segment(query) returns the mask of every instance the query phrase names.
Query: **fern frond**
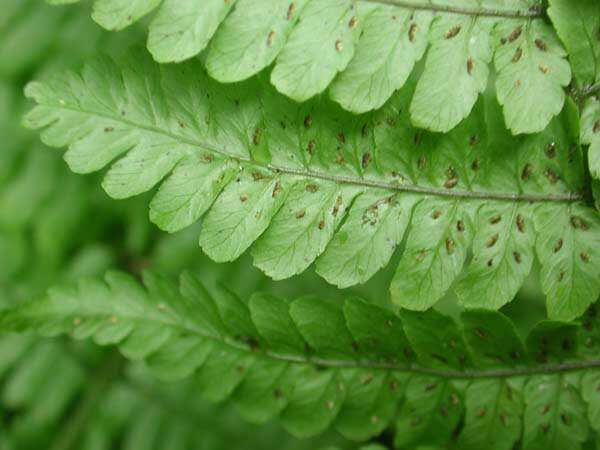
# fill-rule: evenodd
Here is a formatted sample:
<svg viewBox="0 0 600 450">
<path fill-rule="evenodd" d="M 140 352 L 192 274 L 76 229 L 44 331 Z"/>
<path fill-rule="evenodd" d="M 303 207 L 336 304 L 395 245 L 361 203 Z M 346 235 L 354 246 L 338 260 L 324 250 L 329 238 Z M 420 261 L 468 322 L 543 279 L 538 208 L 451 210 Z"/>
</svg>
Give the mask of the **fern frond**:
<svg viewBox="0 0 600 450">
<path fill-rule="evenodd" d="M 589 146 L 589 169 L 593 178 L 600 179 L 600 108 L 598 99 L 593 95 L 597 94 L 600 81 L 600 41 L 596 38 L 600 24 L 600 5 L 596 2 L 589 0 L 574 3 L 562 0 L 551 0 L 548 13 L 558 34 L 568 50 L 575 80 L 579 89 L 579 95 L 590 98 L 580 100 L 584 102 L 581 120 L 581 143 Z"/>
<path fill-rule="evenodd" d="M 594 38 L 600 25 L 600 5 L 592 0 L 584 0 L 574 3 L 564 0 L 549 0 L 548 14 L 558 35 L 563 42 L 569 54 L 569 58 L 575 80 L 581 87 L 588 87 L 599 81 L 600 73 L 600 42 Z"/>
<path fill-rule="evenodd" d="M 48 127 L 42 134 L 43 141 L 52 146 L 71 146 L 64 157 L 74 171 L 82 173 L 99 170 L 121 156 L 104 177 L 103 186 L 113 198 L 124 198 L 147 191 L 166 178 L 150 205 L 150 219 L 166 231 L 178 231 L 204 216 L 199 245 L 215 261 L 232 261 L 251 246 L 255 265 L 276 280 L 300 273 L 316 260 L 317 272 L 331 283 L 343 287 L 364 282 L 387 263 L 406 233 L 407 245 L 392 285 L 393 301 L 406 308 L 423 310 L 431 306 L 454 285 L 462 303 L 471 307 L 498 308 L 512 299 L 530 270 L 536 252 L 547 281 L 549 317 L 568 320 L 578 316 L 600 295 L 600 217 L 579 200 L 585 179 L 570 107 L 542 133 L 516 139 L 505 131 L 495 100 L 487 98 L 461 126 L 444 136 L 422 132 L 409 125 L 405 105 L 411 89 L 402 90 L 380 112 L 368 117 L 345 115 L 325 101 L 297 105 L 273 93 L 261 80 L 226 88 L 205 77 L 198 63 L 161 67 L 138 55 L 120 68 L 108 58 L 87 65 L 81 75 L 71 73 L 47 83 L 30 83 L 26 93 L 40 104 L 25 117 L 28 127 Z M 471 248 L 475 256 L 467 263 Z"/>
<path fill-rule="evenodd" d="M 100 345 L 117 345 L 127 358 L 142 359 L 162 379 L 173 380 L 191 376 L 206 397 L 214 401 L 231 398 L 244 418 L 261 423 L 278 416 L 286 429 L 297 436 L 315 435 L 332 426 L 349 439 L 365 439 L 381 432 L 396 416 L 397 446 L 409 448 L 417 443 L 442 446 L 455 435 L 459 423 L 465 422 L 458 437 L 463 449 L 510 448 L 522 439 L 525 448 L 576 449 L 587 437 L 589 427 L 599 426 L 592 420 L 598 413 L 600 398 L 597 391 L 598 353 L 600 324 L 595 307 L 591 307 L 581 325 L 545 321 L 534 328 L 524 344 L 509 319 L 497 312 L 477 310 L 463 312 L 460 326 L 451 318 L 432 310 L 422 313 L 403 311 L 400 318 L 388 311 L 351 297 L 342 305 L 307 296 L 290 302 L 256 293 L 246 303 L 222 288 L 209 292 L 191 275 L 183 274 L 179 289 L 166 279 L 150 274 L 144 275 L 145 288 L 125 274 L 108 273 L 105 282 L 91 279 L 81 282 L 77 288 L 52 289 L 46 298 L 1 311 L 0 328 L 5 331 L 36 330 L 46 337 L 68 332 L 77 339 L 91 338 Z"/>
<path fill-rule="evenodd" d="M 11 334 L 0 339 L 0 397 L 2 401 L 3 423 L 0 446 L 3 450 L 70 449 L 87 450 L 115 448 L 126 450 L 217 450 L 258 448 L 262 449 L 299 450 L 307 448 L 323 448 L 328 444 L 338 444 L 340 450 L 349 448 L 341 443 L 341 437 L 326 435 L 307 442 L 294 439 L 274 424 L 259 427 L 245 423 L 229 405 L 215 406 L 199 398 L 197 389 L 191 380 L 167 384 L 159 382 L 139 364 L 128 364 L 118 355 L 90 345 L 82 346 L 55 340 L 42 340 L 36 337 Z"/>
<path fill-rule="evenodd" d="M 543 19 L 543 12 L 536 0 L 523 0 L 510 4 L 497 0 L 490 2 L 463 0 L 448 5 L 444 2 L 356 0 L 244 0 L 230 1 L 212 0 L 199 3 L 192 0 L 95 0 L 93 18 L 106 29 L 122 29 L 153 10 L 158 10 L 149 27 L 148 48 L 157 62 L 181 62 L 206 49 L 205 63 L 208 73 L 218 81 L 231 82 L 244 80 L 273 64 L 270 80 L 277 90 L 297 101 L 304 101 L 328 89 L 331 98 L 351 112 L 362 113 L 379 108 L 402 86 L 429 46 L 425 67 L 410 107 L 411 117 L 415 125 L 434 131 L 449 131 L 468 115 L 487 85 L 492 58 L 497 72 L 496 87 L 508 127 L 515 133 L 540 132 L 563 107 L 565 96 L 563 88 L 569 84 L 571 73 L 565 54 L 553 30 Z M 47 0 L 54 4 L 65 0 Z"/>
<path fill-rule="evenodd" d="M 588 98 L 585 102 L 581 118 L 581 143 L 589 145 L 588 154 L 588 165 L 591 176 L 600 180 L 600 101 L 596 98 Z"/>
</svg>

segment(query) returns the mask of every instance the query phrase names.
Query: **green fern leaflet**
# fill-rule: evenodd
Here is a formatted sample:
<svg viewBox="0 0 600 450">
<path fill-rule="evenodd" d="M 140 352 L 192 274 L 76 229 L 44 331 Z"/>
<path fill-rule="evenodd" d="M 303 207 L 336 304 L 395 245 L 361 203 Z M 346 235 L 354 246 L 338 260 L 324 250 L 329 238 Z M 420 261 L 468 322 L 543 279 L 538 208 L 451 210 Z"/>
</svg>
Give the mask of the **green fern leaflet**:
<svg viewBox="0 0 600 450">
<path fill-rule="evenodd" d="M 396 445 L 405 449 L 417 444 L 441 446 L 456 438 L 462 449 L 511 449 L 519 440 L 525 449 L 543 448 L 560 450 L 581 448 L 591 428 L 598 430 L 597 414 L 600 407 L 600 363 L 598 356 L 600 321 L 596 306 L 591 306 L 580 325 L 545 321 L 534 327 L 524 344 L 509 319 L 497 312 L 474 310 L 462 313 L 460 325 L 451 318 L 432 310 L 424 313 L 402 312 L 400 316 L 352 297 L 342 305 L 309 295 L 290 302 L 257 293 L 245 302 L 221 287 L 208 292 L 193 275 L 183 274 L 179 287 L 159 275 L 145 274 L 143 287 L 131 277 L 118 273 L 108 273 L 105 282 L 91 279 L 80 282 L 77 288 L 53 288 L 45 298 L 2 311 L 0 329 L 7 331 L 35 330 L 47 337 L 67 332 L 77 339 L 91 338 L 99 345 L 117 345 L 123 355 L 134 360 L 143 360 L 161 378 L 169 381 L 192 376 L 193 384 L 214 402 L 230 397 L 241 414 L 251 422 L 262 423 L 276 417 L 294 436 L 316 435 L 331 426 L 350 439 L 361 440 L 377 435 L 393 422 L 396 432 Z"/>
<path fill-rule="evenodd" d="M 171 233 L 202 219 L 200 246 L 215 261 L 232 261 L 251 247 L 254 264 L 275 280 L 291 277 L 315 263 L 318 274 L 341 288 L 364 282 L 387 263 L 406 235 L 406 244 L 391 287 L 393 302 L 408 309 L 425 310 L 453 289 L 464 306 L 497 309 L 513 299 L 537 258 L 551 319 L 569 320 L 581 315 L 600 294 L 600 216 L 583 202 L 585 175 L 575 108 L 572 103 L 540 134 L 515 137 L 505 130 L 497 102 L 488 96 L 478 102 L 472 114 L 450 133 L 443 135 L 420 131 L 409 124 L 407 105 L 415 84 L 400 91 L 379 112 L 361 116 L 346 114 L 324 99 L 298 105 L 278 95 L 261 79 L 225 87 L 210 80 L 196 61 L 176 66 L 159 66 L 137 53 L 118 65 L 105 57 L 87 65 L 80 74 L 68 73 L 49 82 L 29 84 L 27 94 L 39 104 L 25 118 L 29 127 L 44 128 L 41 139 L 50 146 L 70 146 L 64 157 L 74 172 L 85 173 L 99 170 L 116 160 L 103 180 L 104 189 L 114 198 L 130 197 L 149 190 L 164 179 L 150 206 L 151 221 Z"/>
<path fill-rule="evenodd" d="M 327 90 L 330 97 L 348 111 L 363 113 L 379 108 L 404 84 L 411 72 L 420 73 L 420 79 L 410 106 L 411 119 L 415 125 L 434 131 L 445 132 L 455 127 L 469 114 L 488 83 L 492 60 L 496 74 L 495 85 L 507 125 L 515 134 L 539 132 L 561 111 L 566 97 L 564 90 L 571 80 L 571 71 L 564 49 L 552 27 L 544 19 L 544 11 L 537 0 L 463 0 L 452 2 L 439 1 L 363 0 L 214 0 L 199 2 L 192 0 L 95 0 L 92 17 L 101 25 L 109 30 L 121 30 L 153 11 L 157 11 L 150 23 L 147 45 L 155 60 L 161 63 L 184 61 L 204 51 L 206 68 L 211 77 L 226 83 L 245 80 L 272 65 L 270 80 L 278 91 L 297 101 L 305 101 Z M 79 0 L 46 0 L 53 4 L 71 3 Z M 415 67 L 424 56 L 428 47 L 424 68 Z"/>
</svg>

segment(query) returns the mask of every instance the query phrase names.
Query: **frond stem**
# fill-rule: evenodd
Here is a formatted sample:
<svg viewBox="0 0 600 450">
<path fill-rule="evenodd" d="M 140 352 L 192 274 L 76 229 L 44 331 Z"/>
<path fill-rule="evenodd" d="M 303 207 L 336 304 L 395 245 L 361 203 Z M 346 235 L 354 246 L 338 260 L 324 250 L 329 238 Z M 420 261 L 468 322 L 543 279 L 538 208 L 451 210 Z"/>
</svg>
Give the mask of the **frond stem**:
<svg viewBox="0 0 600 450">
<path fill-rule="evenodd" d="M 583 97 L 588 97 L 597 94 L 600 90 L 600 82 L 591 85 L 585 86 L 582 90 L 581 88 L 580 95 Z"/>
<path fill-rule="evenodd" d="M 299 169 L 270 164 L 261 163 L 249 157 L 228 152 L 226 148 L 220 148 L 209 143 L 196 141 L 155 127 L 139 124 L 120 117 L 116 118 L 112 116 L 61 105 L 62 109 L 92 116 L 100 117 L 153 133 L 168 137 L 176 141 L 211 152 L 227 158 L 267 169 L 273 172 L 315 179 L 330 181 L 340 184 L 344 184 L 388 190 L 394 192 L 405 192 L 425 195 L 445 197 L 516 202 L 571 202 L 584 200 L 580 193 L 571 192 L 564 194 L 529 194 L 456 190 L 397 183 L 371 179 L 339 175 L 332 175 L 306 169 Z"/>
<path fill-rule="evenodd" d="M 549 194 L 545 195 L 527 194 L 519 194 L 495 192 L 465 191 L 421 186 L 409 184 L 403 184 L 369 179 L 330 175 L 308 170 L 301 170 L 270 165 L 263 165 L 269 169 L 276 172 L 330 181 L 340 184 L 347 184 L 365 187 L 378 188 L 393 191 L 454 198 L 461 198 L 485 200 L 494 200 L 516 202 L 565 202 L 582 200 L 582 197 L 576 193 L 570 193 L 557 195 Z M 253 161 L 248 160 L 254 164 L 261 165 Z"/>
<path fill-rule="evenodd" d="M 266 349 L 262 353 L 265 357 L 280 361 L 299 364 L 309 364 L 324 368 L 359 368 L 381 370 L 385 370 L 424 375 L 448 379 L 473 379 L 508 378 L 547 374 L 554 374 L 587 370 L 600 368 L 600 360 L 578 360 L 532 366 L 523 365 L 504 369 L 491 369 L 479 370 L 466 368 L 462 370 L 441 368 L 431 368 L 413 364 L 403 364 L 395 362 L 379 361 L 363 359 L 334 359 L 317 357 L 310 355 L 298 355 L 282 354 Z M 202 333 L 197 330 L 192 330 L 206 338 L 215 340 L 243 351 L 252 351 L 245 343 L 231 339 L 224 339 Z"/>
<path fill-rule="evenodd" d="M 325 368 L 357 368 L 394 371 L 408 373 L 426 375 L 447 379 L 474 379 L 507 378 L 547 374 L 554 374 L 587 370 L 600 368 L 600 360 L 577 360 L 531 366 L 526 365 L 516 366 L 504 369 L 491 369 L 479 370 L 467 368 L 463 370 L 453 369 L 424 367 L 416 364 L 405 364 L 394 362 L 370 360 L 366 359 L 340 359 L 326 358 L 310 355 L 298 355 L 278 353 L 269 349 L 259 350 L 250 347 L 244 342 L 232 338 L 216 336 L 196 328 L 167 321 L 165 323 L 175 326 L 181 326 L 187 331 L 195 334 L 204 339 L 209 339 L 234 348 L 240 351 L 258 353 L 265 357 L 278 361 L 299 364 L 307 364 Z"/>
<path fill-rule="evenodd" d="M 536 18 L 543 17 L 545 13 L 543 8 L 539 7 L 532 7 L 526 10 L 508 10 L 484 8 L 479 8 L 443 5 L 436 5 L 429 2 L 404 0 L 358 0 L 368 3 L 373 3 L 389 5 L 407 9 L 422 10 L 443 13 L 466 15 L 494 17 L 513 18 Z"/>
<path fill-rule="evenodd" d="M 157 321 L 168 327 L 178 328 L 183 334 L 194 335 L 199 339 L 210 340 L 220 345 L 229 347 L 234 350 L 285 363 L 312 365 L 317 367 L 334 369 L 338 368 L 383 370 L 424 375 L 446 379 L 476 379 L 509 378 L 548 374 L 555 374 L 581 371 L 595 369 L 600 369 L 600 359 L 588 360 L 575 360 L 535 365 L 517 365 L 507 368 L 484 369 L 480 370 L 467 367 L 463 369 L 426 367 L 416 364 L 404 364 L 396 361 L 377 360 L 349 357 L 344 359 L 326 358 L 313 355 L 309 353 L 299 354 L 280 353 L 267 348 L 253 347 L 242 339 L 213 334 L 196 326 L 187 320 L 171 316 L 155 315 L 147 310 L 142 316 L 121 314 L 121 318 L 126 316 L 129 320 L 142 322 L 150 320 Z M 89 391 L 90 403 L 94 399 L 97 392 L 102 390 L 104 385 L 102 382 L 113 377 L 105 373 L 113 374 L 120 369 L 121 359 L 107 363 L 106 373 L 103 369 L 98 373 L 99 377 L 92 382 Z M 52 450 L 68 450 L 70 447 L 54 446 Z"/>
<path fill-rule="evenodd" d="M 321 367 L 336 368 L 363 368 L 385 370 L 390 370 L 409 373 L 427 375 L 441 378 L 454 379 L 475 379 L 498 378 L 509 378 L 536 375 L 572 372 L 600 368 L 600 360 L 570 361 L 561 363 L 532 366 L 523 366 L 506 369 L 474 370 L 470 369 L 460 370 L 425 368 L 417 365 L 409 365 L 363 360 L 338 360 L 308 357 L 304 358 L 288 355 L 277 355 L 266 351 L 267 355 L 275 359 L 296 363 L 314 364 Z"/>
</svg>

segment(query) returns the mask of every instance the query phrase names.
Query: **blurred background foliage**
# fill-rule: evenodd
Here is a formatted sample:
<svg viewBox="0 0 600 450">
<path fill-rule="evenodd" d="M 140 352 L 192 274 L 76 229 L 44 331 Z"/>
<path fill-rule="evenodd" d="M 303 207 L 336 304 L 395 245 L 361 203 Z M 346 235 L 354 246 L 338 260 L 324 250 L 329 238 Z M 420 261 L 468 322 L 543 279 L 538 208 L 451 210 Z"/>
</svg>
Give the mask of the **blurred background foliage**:
<svg viewBox="0 0 600 450">
<path fill-rule="evenodd" d="M 82 61 L 100 51 L 114 54 L 146 39 L 138 27 L 119 33 L 105 33 L 89 19 L 89 5 L 65 8 L 48 6 L 39 0 L 2 0 L 0 19 L 0 308 L 41 295 L 48 287 L 112 269 L 125 270 L 135 274 L 150 269 L 175 276 L 185 268 L 196 272 L 205 283 L 227 282 L 227 287 L 244 299 L 257 289 L 292 298 L 308 293 L 334 299 L 355 294 L 381 305 L 389 305 L 386 287 L 392 275 L 391 268 L 377 275 L 367 285 L 341 292 L 328 285 L 311 271 L 291 280 L 273 283 L 253 267 L 246 256 L 232 264 L 215 264 L 203 256 L 196 242 L 197 230 L 192 228 L 172 236 L 161 233 L 147 220 L 147 197 L 117 202 L 108 199 L 100 187 L 96 176 L 80 176 L 69 172 L 59 152 L 45 148 L 38 137 L 20 127 L 21 114 L 28 106 L 21 92 L 27 81 L 61 70 L 78 67 Z M 142 366 L 126 363 L 116 351 L 104 351 L 88 343 L 76 343 L 62 339 L 44 340 L 31 336 L 0 335 L 0 450 L 100 450 L 115 449 L 138 450 L 299 449 L 352 448 L 334 433 L 304 441 L 291 438 L 276 423 L 259 427 L 243 423 L 229 405 L 212 406 L 195 393 L 193 381 L 168 385 L 157 383 Z M 510 314 L 525 329 L 544 314 L 535 275 L 519 295 L 532 301 L 514 301 Z M 439 306 L 447 312 L 459 312 L 451 297 Z"/>
</svg>

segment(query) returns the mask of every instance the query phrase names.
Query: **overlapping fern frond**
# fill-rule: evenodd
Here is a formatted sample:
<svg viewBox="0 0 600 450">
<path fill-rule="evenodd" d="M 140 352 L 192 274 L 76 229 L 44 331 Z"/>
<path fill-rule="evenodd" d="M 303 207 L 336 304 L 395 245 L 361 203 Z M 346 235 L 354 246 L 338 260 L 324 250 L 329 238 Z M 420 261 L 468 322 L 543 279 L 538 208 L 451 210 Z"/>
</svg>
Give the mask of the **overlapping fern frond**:
<svg viewBox="0 0 600 450">
<path fill-rule="evenodd" d="M 417 444 L 443 446 L 453 440 L 463 449 L 511 449 L 519 441 L 524 449 L 542 448 L 559 450 L 579 448 L 598 427 L 600 373 L 598 355 L 600 320 L 596 306 L 592 306 L 579 324 L 544 321 L 533 329 L 524 344 L 509 319 L 497 312 L 477 310 L 463 312 L 460 323 L 433 310 L 422 313 L 402 311 L 400 316 L 352 297 L 342 305 L 309 295 L 290 302 L 257 293 L 244 302 L 223 288 L 208 291 L 191 274 L 183 274 L 179 288 L 159 275 L 145 274 L 143 286 L 129 276 L 119 273 L 108 273 L 105 281 L 90 279 L 81 282 L 78 287 L 52 289 L 47 297 L 1 312 L 0 329 L 18 331 L 35 330 L 47 337 L 67 332 L 77 339 L 91 338 L 100 345 L 116 345 L 127 358 L 144 361 L 161 379 L 172 380 L 191 377 L 193 383 L 206 397 L 214 401 L 230 398 L 244 417 L 259 424 L 277 416 L 286 429 L 299 437 L 317 434 L 332 426 L 349 439 L 368 439 L 392 424 L 397 433 L 396 446 L 407 449 Z"/>
<path fill-rule="evenodd" d="M 460 126 L 446 135 L 424 132 L 409 124 L 407 106 L 413 90 L 410 86 L 396 94 L 380 111 L 363 117 L 346 114 L 325 100 L 298 105 L 276 94 L 261 79 L 226 87 L 211 81 L 196 62 L 160 67 L 137 52 L 118 65 L 106 57 L 87 65 L 81 74 L 69 73 L 50 82 L 29 84 L 27 94 L 39 104 L 26 117 L 27 126 L 44 129 L 42 139 L 51 146 L 70 146 L 65 157 L 72 170 L 83 173 L 97 171 L 118 158 L 104 178 L 103 187 L 113 198 L 126 198 L 149 190 L 165 179 L 150 205 L 150 217 L 158 226 L 173 233 L 203 218 L 199 245 L 214 261 L 233 261 L 251 246 L 254 264 L 275 280 L 299 274 L 315 261 L 318 274 L 341 288 L 364 282 L 387 263 L 406 235 L 406 246 L 392 284 L 392 298 L 398 305 L 417 310 L 427 309 L 452 288 L 467 307 L 499 308 L 513 299 L 536 259 L 540 262 L 550 318 L 568 320 L 580 315 L 600 294 L 600 218 L 583 200 L 585 177 L 575 109 L 571 104 L 540 134 L 514 138 L 505 130 L 496 100 L 486 97 Z"/>
<path fill-rule="evenodd" d="M 208 73 L 221 83 L 245 80 L 273 64 L 270 80 L 277 90 L 297 101 L 304 101 L 328 89 L 330 97 L 349 111 L 362 113 L 379 108 L 403 85 L 429 47 L 424 66 L 410 106 L 410 117 L 415 125 L 434 131 L 449 131 L 468 115 L 488 83 L 493 61 L 497 96 L 503 106 L 506 123 L 514 134 L 541 131 L 562 108 L 565 98 L 564 88 L 571 81 L 571 70 L 565 52 L 552 27 L 545 21 L 543 8 L 537 0 L 484 1 L 476 0 L 445 1 L 353 0 L 214 0 L 199 2 L 192 0 L 95 0 L 92 17 L 106 29 L 123 29 L 153 11 L 158 10 L 149 27 L 148 48 L 157 62 L 181 62 L 205 50 L 205 63 Z M 74 0 L 47 0 L 51 3 L 72 3 Z"/>
</svg>

